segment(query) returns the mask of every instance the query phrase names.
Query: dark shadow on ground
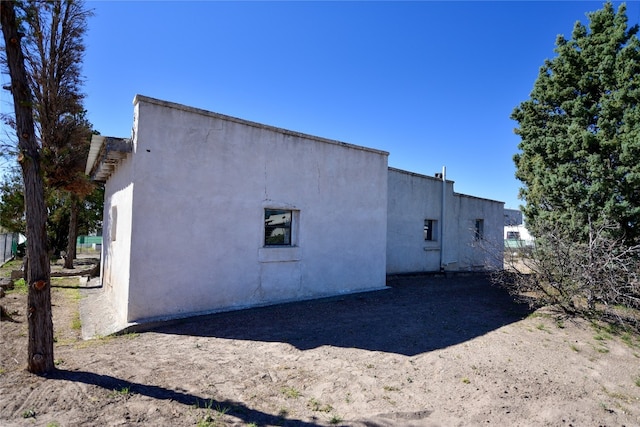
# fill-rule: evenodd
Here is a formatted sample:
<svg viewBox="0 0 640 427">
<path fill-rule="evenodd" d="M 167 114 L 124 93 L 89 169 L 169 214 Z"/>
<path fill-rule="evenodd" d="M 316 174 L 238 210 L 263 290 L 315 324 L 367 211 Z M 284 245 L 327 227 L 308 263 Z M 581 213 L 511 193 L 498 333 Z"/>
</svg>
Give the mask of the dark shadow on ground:
<svg viewBox="0 0 640 427">
<path fill-rule="evenodd" d="M 302 351 L 325 345 L 401 354 L 411 356 L 443 348 L 461 343 L 522 319 L 530 313 L 526 305 L 515 303 L 505 290 L 492 285 L 487 276 L 476 276 L 450 278 L 429 276 L 402 277 L 388 280 L 389 288 L 384 290 L 217 314 L 188 318 L 156 326 L 151 329 L 161 333 L 257 341 L 289 343 Z"/>
<path fill-rule="evenodd" d="M 97 289 L 102 288 L 102 285 L 89 286 L 75 285 L 53 285 L 52 283 L 51 288 L 68 289 Z"/>
<path fill-rule="evenodd" d="M 220 401 L 161 387 L 137 383 L 117 378 L 112 376 L 83 371 L 56 370 L 44 376 L 49 379 L 56 380 L 64 380 L 92 385 L 117 392 L 125 388 L 132 394 L 140 394 L 151 398 L 163 400 L 172 400 L 190 407 L 207 408 L 227 408 L 230 410 L 225 414 L 241 419 L 245 424 L 290 426 L 317 427 L 317 424 L 305 422 L 300 420 L 286 418 L 249 408 L 242 403 L 228 400 Z"/>
</svg>

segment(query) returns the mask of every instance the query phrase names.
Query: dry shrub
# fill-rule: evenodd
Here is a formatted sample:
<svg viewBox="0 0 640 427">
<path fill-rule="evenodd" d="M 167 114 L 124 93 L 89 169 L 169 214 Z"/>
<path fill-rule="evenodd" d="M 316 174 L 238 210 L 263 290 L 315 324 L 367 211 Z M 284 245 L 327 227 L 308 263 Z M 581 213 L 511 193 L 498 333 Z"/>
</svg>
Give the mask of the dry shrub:
<svg viewBox="0 0 640 427">
<path fill-rule="evenodd" d="M 589 225 L 588 239 L 584 241 L 579 240 L 559 225 L 555 224 L 540 228 L 534 247 L 524 251 L 510 252 L 505 255 L 505 269 L 495 273 L 493 278 L 494 282 L 508 289 L 511 293 L 519 298 L 526 298 L 532 305 L 541 306 L 553 305 L 568 314 L 604 320 L 640 330 L 640 245 L 629 245 L 623 240 L 615 237 L 615 227 L 610 225 L 598 226 Z"/>
</svg>

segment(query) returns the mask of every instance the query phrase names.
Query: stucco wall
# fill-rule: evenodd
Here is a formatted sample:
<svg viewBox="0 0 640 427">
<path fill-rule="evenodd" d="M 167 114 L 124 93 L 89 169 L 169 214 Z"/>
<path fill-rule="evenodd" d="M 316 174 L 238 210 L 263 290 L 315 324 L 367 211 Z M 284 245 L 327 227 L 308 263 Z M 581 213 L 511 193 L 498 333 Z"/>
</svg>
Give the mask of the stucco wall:
<svg viewBox="0 0 640 427">
<path fill-rule="evenodd" d="M 119 165 L 105 184 L 105 197 L 103 217 L 103 234 L 101 279 L 105 290 L 109 297 L 118 317 L 117 322 L 124 325 L 127 321 L 127 315 L 129 296 L 130 260 L 131 247 L 133 182 L 132 177 L 132 159 L 125 159 Z"/>
<path fill-rule="evenodd" d="M 442 263 L 445 270 L 467 270 L 487 267 L 487 261 L 498 256 L 493 247 L 493 242 L 501 239 L 503 216 L 503 203 L 495 201 L 462 195 L 455 193 L 452 181 L 446 181 L 445 194 L 445 216 L 442 222 L 442 180 L 389 167 L 388 176 L 387 268 L 387 274 L 439 271 Z M 424 219 L 435 220 L 434 240 L 425 242 L 424 233 Z M 476 241 L 474 234 L 476 219 L 482 219 L 484 224 L 484 240 Z"/>
<path fill-rule="evenodd" d="M 387 201 L 387 153 L 320 139 L 144 97 L 138 96 L 136 100 L 136 121 L 131 159 L 135 185 L 133 193 L 128 321 L 179 315 L 384 287 L 385 280 Z M 295 247 L 278 248 L 264 247 L 264 208 L 294 209 Z"/>
<path fill-rule="evenodd" d="M 504 203 L 456 193 L 453 200 L 456 205 L 454 209 L 458 222 L 456 228 L 458 235 L 453 239 L 459 243 L 455 246 L 456 251 L 451 253 L 455 256 L 449 260 L 457 262 L 457 267 L 451 266 L 450 269 L 467 270 L 492 269 L 502 268 L 503 254 L 503 242 L 502 238 L 504 218 Z M 480 218 L 483 222 L 483 235 L 481 239 L 475 239 L 475 221 Z"/>
<path fill-rule="evenodd" d="M 436 271 L 440 270 L 440 229 L 435 230 L 437 236 L 435 241 L 425 241 L 423 233 L 425 219 L 432 219 L 440 221 L 441 213 L 442 181 L 437 179 L 389 168 L 388 173 L 388 212 L 387 235 L 387 270 L 389 274 L 405 272 Z M 452 194 L 452 183 L 447 181 L 447 193 Z"/>
</svg>

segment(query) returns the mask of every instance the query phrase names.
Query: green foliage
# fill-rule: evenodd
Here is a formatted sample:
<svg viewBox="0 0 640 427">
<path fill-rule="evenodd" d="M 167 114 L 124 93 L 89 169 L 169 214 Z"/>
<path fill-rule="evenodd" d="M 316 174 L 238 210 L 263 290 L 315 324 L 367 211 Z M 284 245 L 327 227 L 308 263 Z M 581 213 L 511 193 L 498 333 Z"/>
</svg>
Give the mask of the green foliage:
<svg viewBox="0 0 640 427">
<path fill-rule="evenodd" d="M 66 250 L 67 246 L 70 214 L 71 197 L 69 192 L 49 188 L 45 190 L 45 200 L 49 214 L 47 220 L 47 229 L 48 245 L 54 256 L 58 258 L 61 251 Z M 24 198 L 22 180 L 19 171 L 15 170 L 8 175 L 0 186 L 0 225 L 12 232 L 25 233 Z M 101 225 L 103 205 L 104 189 L 103 185 L 99 185 L 81 201 L 78 214 L 78 234 L 89 234 L 96 231 Z"/>
<path fill-rule="evenodd" d="M 23 410 L 22 417 L 25 418 L 35 418 L 36 416 L 36 411 L 33 409 L 28 409 L 24 411 Z"/>
<path fill-rule="evenodd" d="M 579 22 L 575 24 L 571 39 L 559 36 L 556 41 L 556 57 L 545 61 L 541 68 L 530 98 L 516 107 L 511 117 L 520 125 L 515 132 L 521 137 L 520 152 L 514 156 L 517 177 L 524 184 L 520 191 L 520 198 L 527 202 L 523 208 L 529 227 L 535 235 L 539 234 L 540 224 L 564 224 L 578 242 L 588 240 L 589 222 L 597 226 L 612 220 L 617 226 L 610 229 L 616 238 L 623 237 L 632 243 L 640 241 L 640 102 L 640 43 L 637 37 L 638 24 L 628 28 L 625 4 L 621 5 L 616 13 L 611 3 L 606 3 L 603 9 L 588 14 L 590 22 L 587 28 Z"/>
<path fill-rule="evenodd" d="M 212 427 L 220 425 L 222 421 L 222 417 L 229 412 L 231 408 L 218 405 L 217 403 L 214 409 L 213 405 L 214 401 L 211 399 L 204 401 L 204 406 L 201 405 L 199 401 L 196 401 L 195 408 L 202 408 L 206 409 L 206 413 L 203 417 L 199 419 L 196 425 L 200 427 Z"/>
<path fill-rule="evenodd" d="M 301 393 L 296 389 L 292 387 L 284 387 L 281 389 L 281 393 L 288 398 L 296 399 L 296 398 L 300 397 Z"/>
<path fill-rule="evenodd" d="M 82 329 L 82 325 L 80 316 L 79 312 L 75 312 L 77 313 L 74 313 L 71 323 L 71 328 L 74 330 L 79 331 Z"/>
<path fill-rule="evenodd" d="M 115 398 L 119 396 L 128 396 L 131 394 L 130 387 L 126 386 L 124 386 L 119 389 L 113 389 L 108 395 L 109 398 Z"/>
<path fill-rule="evenodd" d="M 57 258 L 62 250 L 74 251 L 66 245 L 70 231 L 76 230 L 76 221 L 69 221 L 69 199 L 83 200 L 94 191 L 95 184 L 83 173 L 93 131 L 83 104 L 84 95 L 82 91 L 83 79 L 81 72 L 85 48 L 84 41 L 88 18 L 93 15 L 82 0 L 48 2 L 25 0 L 14 4 L 23 36 L 21 41 L 31 101 L 32 111 L 37 136 L 39 172 L 44 180 L 45 198 L 50 217 L 47 224 L 48 247 Z M 0 223 L 10 230 L 24 233 L 24 204 L 21 178 L 13 177 L 2 186 L 2 205 L 0 209 Z M 12 157 L 17 155 L 16 142 L 9 142 L 0 146 L 0 154 Z M 17 120 L 10 114 L 3 114 L 2 118 L 7 125 L 15 129 Z"/>
<path fill-rule="evenodd" d="M 92 192 L 92 184 L 84 172 L 84 168 L 90 144 L 92 128 L 83 105 L 84 96 L 83 91 L 82 62 L 85 50 L 84 37 L 87 30 L 87 22 L 92 13 L 81 0 L 73 0 L 62 2 L 43 2 L 32 0 L 26 0 L 19 4 L 24 18 L 24 52 L 31 91 L 33 96 L 33 107 L 34 117 L 41 144 L 40 160 L 47 188 L 68 192 L 81 197 Z"/>
<path fill-rule="evenodd" d="M 47 220 L 47 230 L 49 241 L 49 246 L 55 257 L 59 258 L 60 252 L 67 249 L 69 226 L 71 210 L 71 197 L 70 193 L 64 191 L 48 190 L 47 204 L 50 214 Z M 79 234 L 89 234 L 97 230 L 101 225 L 103 205 L 103 198 L 104 190 L 102 186 L 97 186 L 80 204 L 78 214 L 78 230 Z"/>
<path fill-rule="evenodd" d="M 334 415 L 330 418 L 329 423 L 332 425 L 336 425 L 342 422 L 342 418 L 341 417 L 337 415 Z"/>
<path fill-rule="evenodd" d="M 334 409 L 331 405 L 327 404 L 322 404 L 321 402 L 314 398 L 310 398 L 308 402 L 307 403 L 307 407 L 316 412 L 330 412 Z"/>
<path fill-rule="evenodd" d="M 60 252 L 67 249 L 69 225 L 71 212 L 71 193 L 64 191 L 49 190 L 47 199 L 47 203 L 50 213 L 47 223 L 47 227 L 50 251 L 51 249 L 55 257 L 59 258 Z M 78 234 L 89 234 L 94 232 L 101 226 L 103 206 L 104 187 L 100 184 L 83 200 L 80 202 L 77 221 Z"/>
<path fill-rule="evenodd" d="M 21 176 L 18 170 L 14 169 L 8 174 L 0 185 L 0 226 L 11 232 L 15 232 L 25 234 L 26 228 L 26 224 L 24 200 L 23 186 Z"/>
<path fill-rule="evenodd" d="M 26 282 L 22 277 L 14 282 L 14 287 L 13 292 L 24 294 L 28 294 L 28 288 Z"/>
</svg>

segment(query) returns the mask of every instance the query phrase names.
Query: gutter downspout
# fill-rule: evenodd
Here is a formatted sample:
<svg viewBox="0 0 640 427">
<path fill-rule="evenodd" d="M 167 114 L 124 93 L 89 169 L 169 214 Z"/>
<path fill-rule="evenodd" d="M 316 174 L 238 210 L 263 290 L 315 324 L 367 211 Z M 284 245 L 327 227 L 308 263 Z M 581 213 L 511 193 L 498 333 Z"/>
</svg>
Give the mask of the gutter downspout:
<svg viewBox="0 0 640 427">
<path fill-rule="evenodd" d="M 445 268 L 444 259 L 445 259 L 444 254 L 445 247 L 444 244 L 445 238 L 444 234 L 445 228 L 445 217 L 446 187 L 446 166 L 443 166 L 442 171 L 442 191 L 441 210 L 440 233 L 440 271 L 443 272 Z"/>
</svg>

